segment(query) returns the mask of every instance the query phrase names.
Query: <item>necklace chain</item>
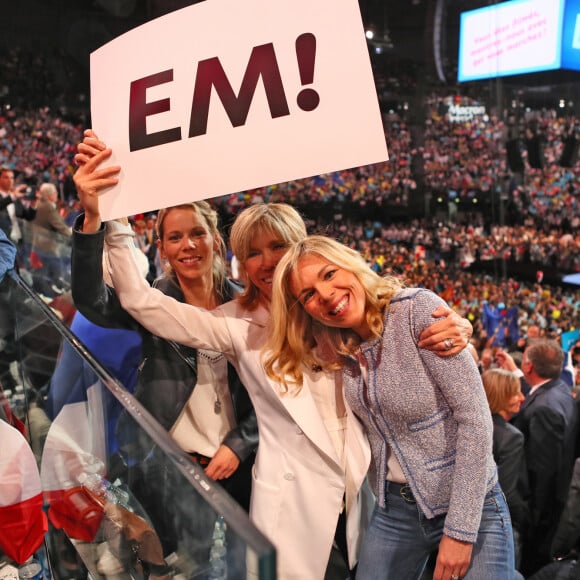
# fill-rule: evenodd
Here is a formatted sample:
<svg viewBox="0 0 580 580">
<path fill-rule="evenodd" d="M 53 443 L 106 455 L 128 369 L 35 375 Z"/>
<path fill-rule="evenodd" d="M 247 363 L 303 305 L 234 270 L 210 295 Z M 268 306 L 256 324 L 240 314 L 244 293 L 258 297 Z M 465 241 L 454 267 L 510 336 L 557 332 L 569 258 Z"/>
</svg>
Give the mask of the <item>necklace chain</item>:
<svg viewBox="0 0 580 580">
<path fill-rule="evenodd" d="M 223 353 L 216 352 L 212 354 L 211 354 L 207 351 L 198 350 L 198 355 L 212 363 L 215 363 L 220 361 L 224 359 L 225 357 Z"/>
</svg>

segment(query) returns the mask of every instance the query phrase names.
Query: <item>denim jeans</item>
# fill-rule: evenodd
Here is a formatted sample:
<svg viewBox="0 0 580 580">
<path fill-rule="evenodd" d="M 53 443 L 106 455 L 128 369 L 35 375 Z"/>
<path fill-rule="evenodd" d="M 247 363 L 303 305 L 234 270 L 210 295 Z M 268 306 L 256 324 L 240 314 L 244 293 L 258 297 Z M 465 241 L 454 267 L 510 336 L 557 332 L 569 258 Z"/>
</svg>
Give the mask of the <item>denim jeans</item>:
<svg viewBox="0 0 580 580">
<path fill-rule="evenodd" d="M 362 546 L 357 573 L 357 580 L 416 580 L 420 578 L 425 567 L 430 554 L 437 549 L 443 533 L 445 514 L 429 519 L 423 515 L 417 504 L 407 502 L 398 494 L 387 491 L 387 505 L 384 509 L 376 506 Z M 511 520 L 505 498 L 498 483 L 494 488 L 486 495 L 477 540 L 474 546 L 471 563 L 464 580 L 514 580 L 514 552 Z"/>
</svg>

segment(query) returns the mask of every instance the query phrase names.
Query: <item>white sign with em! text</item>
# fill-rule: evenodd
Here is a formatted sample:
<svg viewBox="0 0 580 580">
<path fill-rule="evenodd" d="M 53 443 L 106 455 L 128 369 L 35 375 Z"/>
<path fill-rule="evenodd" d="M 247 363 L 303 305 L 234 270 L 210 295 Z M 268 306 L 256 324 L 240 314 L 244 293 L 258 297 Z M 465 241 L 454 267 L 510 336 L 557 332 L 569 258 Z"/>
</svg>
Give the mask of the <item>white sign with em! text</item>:
<svg viewBox="0 0 580 580">
<path fill-rule="evenodd" d="M 101 198 L 101 212 L 106 220 L 182 203 L 387 160 L 388 155 L 379 107 L 357 0 L 207 0 L 149 22 L 109 42 L 91 54 L 91 106 L 93 130 L 114 150 L 111 162 L 122 167 L 119 185 Z"/>
</svg>

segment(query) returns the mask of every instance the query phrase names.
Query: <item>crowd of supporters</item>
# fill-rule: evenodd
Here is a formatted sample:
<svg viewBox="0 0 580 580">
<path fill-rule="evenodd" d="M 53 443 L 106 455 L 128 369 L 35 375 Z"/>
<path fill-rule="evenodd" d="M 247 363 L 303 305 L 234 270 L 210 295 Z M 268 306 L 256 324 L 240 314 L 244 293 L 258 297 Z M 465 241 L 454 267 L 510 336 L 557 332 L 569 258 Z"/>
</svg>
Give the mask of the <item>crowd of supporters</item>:
<svg viewBox="0 0 580 580">
<path fill-rule="evenodd" d="M 580 272 L 580 195 L 578 181 L 579 163 L 563 166 L 562 156 L 567 138 L 571 136 L 577 119 L 560 115 L 555 110 L 526 113 L 522 123 L 542 140 L 542 168 L 531 168 L 523 134 L 514 133 L 514 125 L 470 98 L 430 96 L 425 103 L 426 116 L 423 123 L 406 119 L 404 114 L 385 114 L 385 128 L 390 161 L 236 193 L 212 200 L 227 226 L 240 209 L 251 203 L 283 201 L 297 206 L 309 220 L 311 231 L 326 231 L 360 250 L 378 272 L 395 272 L 405 277 L 409 284 L 430 286 L 478 324 L 484 300 L 519 307 L 524 328 L 528 318 L 538 319 L 547 332 L 556 335 L 579 325 L 580 294 L 573 287 L 547 286 L 543 271 L 563 273 Z M 18 69 L 26 64 L 43 68 L 45 61 L 28 62 L 26 56 L 13 49 L 2 60 L 3 85 L 0 89 L 0 163 L 14 170 L 18 181 L 34 186 L 50 181 L 59 187 L 61 212 L 70 225 L 79 209 L 71 179 L 74 169 L 72 158 L 87 122 L 88 115 L 68 116 L 63 107 L 51 107 L 31 99 L 14 98 L 15 91 L 7 87 L 14 84 Z M 509 210 L 503 224 L 483 211 L 417 218 L 416 205 L 426 193 L 452 193 L 457 201 L 501 194 L 507 197 Z M 510 171 L 506 155 L 506 139 L 518 136 L 525 169 L 519 175 Z M 43 85 L 17 92 L 33 94 L 59 92 L 41 75 L 27 75 Z M 464 118 L 453 120 L 448 107 L 485 108 Z M 518 278 L 512 269 L 518 265 L 529 265 L 536 280 Z M 407 220 L 397 221 L 393 216 L 406 215 Z"/>
</svg>

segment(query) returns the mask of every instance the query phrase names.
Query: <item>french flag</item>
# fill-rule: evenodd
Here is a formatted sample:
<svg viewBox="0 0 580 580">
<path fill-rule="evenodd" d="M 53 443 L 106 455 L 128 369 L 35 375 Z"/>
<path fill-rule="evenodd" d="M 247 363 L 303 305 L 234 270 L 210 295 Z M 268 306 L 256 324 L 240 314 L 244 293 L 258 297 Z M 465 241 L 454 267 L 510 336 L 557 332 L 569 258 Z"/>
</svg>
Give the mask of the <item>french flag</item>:
<svg viewBox="0 0 580 580">
<path fill-rule="evenodd" d="M 41 478 L 45 499 L 49 505 L 48 516 L 54 526 L 65 531 L 70 538 L 92 542 L 100 528 L 105 502 L 102 491 L 94 482 L 106 476 L 106 458 L 117 449 L 115 429 L 121 406 L 111 393 L 101 383 L 91 366 L 82 358 L 68 341 L 64 341 L 60 357 L 50 382 L 46 413 L 53 419 L 44 446 L 41 467 Z M 138 366 L 141 359 L 141 338 L 137 332 L 123 329 L 102 328 L 88 321 L 80 312 L 76 312 L 71 329 L 95 355 L 105 367 L 131 390 L 136 380 Z"/>
<path fill-rule="evenodd" d="M 86 367 L 76 378 L 71 390 L 67 404 L 63 405 L 51 425 L 46 438 L 42 456 L 40 476 L 45 499 L 49 507 L 48 516 L 52 525 L 65 531 L 70 538 L 89 542 L 93 541 L 100 527 L 104 505 L 101 497 L 84 484 L 93 476 L 105 476 L 106 439 L 104 426 L 103 405 L 103 387 L 90 368 Z"/>
<path fill-rule="evenodd" d="M 39 474 L 34 455 L 27 441 L 19 431 L 4 421 L 0 420 L 0 492 L 0 548 L 13 560 L 22 565 L 41 545 L 48 528 L 47 519 L 43 509 L 43 499 Z"/>
</svg>

